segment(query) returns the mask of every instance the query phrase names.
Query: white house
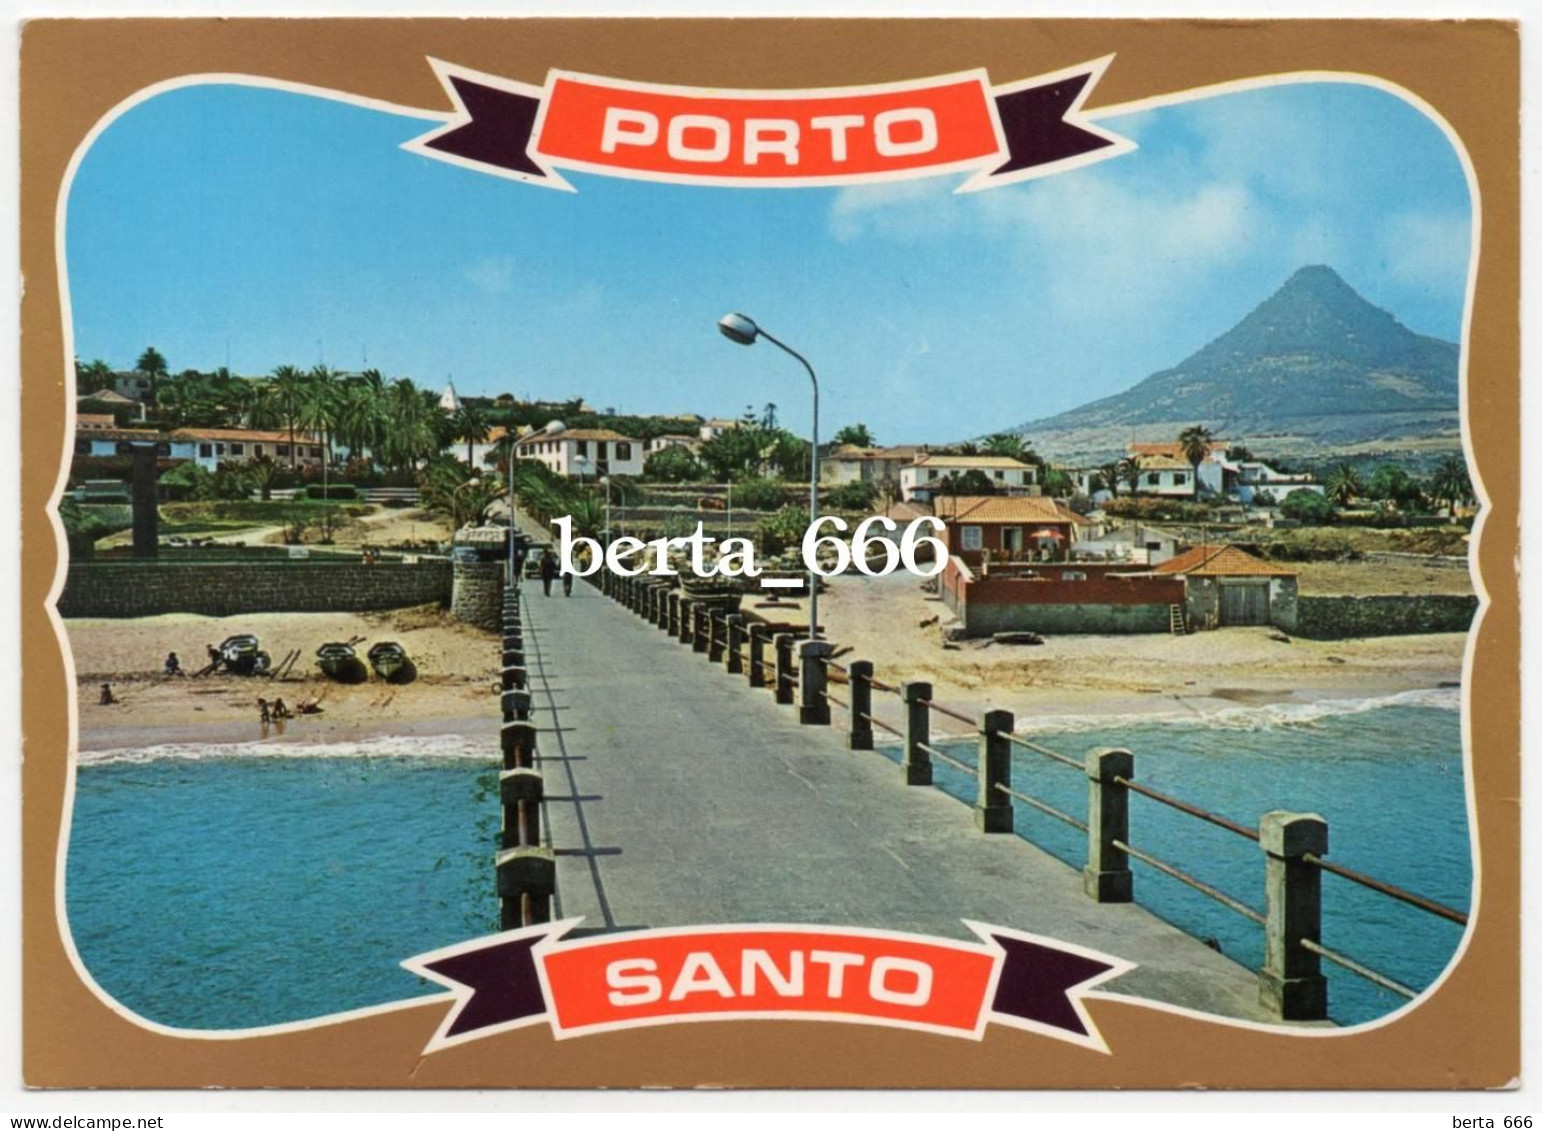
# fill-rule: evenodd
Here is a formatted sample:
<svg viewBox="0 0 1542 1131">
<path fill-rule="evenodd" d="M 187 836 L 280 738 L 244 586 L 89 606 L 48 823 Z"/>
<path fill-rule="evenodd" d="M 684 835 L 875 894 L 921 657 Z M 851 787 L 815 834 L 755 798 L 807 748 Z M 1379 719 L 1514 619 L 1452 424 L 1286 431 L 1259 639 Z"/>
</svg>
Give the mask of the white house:
<svg viewBox="0 0 1542 1131">
<path fill-rule="evenodd" d="M 862 447 L 846 444 L 820 458 L 820 479 L 822 483 L 834 486 L 860 482 L 878 484 L 899 482 L 901 470 L 925 453 L 925 449 L 912 445 L 884 447 Z"/>
<path fill-rule="evenodd" d="M 136 446 L 153 444 L 160 461 L 190 461 L 211 472 L 226 463 L 243 464 L 265 457 L 286 465 L 291 462 L 291 442 L 288 432 L 232 429 L 182 429 L 167 433 L 146 429 L 122 429 L 101 426 L 100 421 L 89 419 L 84 423 L 77 422 L 74 453 L 81 456 L 109 457 L 130 455 Z M 293 462 L 300 466 L 320 466 L 325 455 L 321 439 L 305 433 L 296 433 Z"/>
<path fill-rule="evenodd" d="M 906 501 L 930 501 L 934 496 L 951 491 L 951 478 L 973 471 L 980 471 L 1002 494 L 1039 495 L 1037 468 L 1013 458 L 996 456 L 969 456 L 926 453 L 899 471 L 899 479 L 902 498 Z"/>
<path fill-rule="evenodd" d="M 1131 523 L 1099 535 L 1096 539 L 1079 542 L 1074 547 L 1073 556 L 1094 560 L 1101 560 L 1149 565 L 1155 565 L 1173 558 L 1178 552 L 1179 540 L 1170 532 L 1142 523 Z"/>
<path fill-rule="evenodd" d="M 645 456 L 644 446 L 641 442 L 607 429 L 570 429 L 551 435 L 536 431 L 519 440 L 516 448 L 519 458 L 536 460 L 561 476 L 591 478 L 610 474 L 636 476 L 641 474 Z"/>
<path fill-rule="evenodd" d="M 1195 495 L 1195 467 L 1184 460 L 1163 455 L 1147 455 L 1138 457 L 1139 475 L 1135 493 L 1145 496 L 1191 497 Z"/>
<path fill-rule="evenodd" d="M 1252 505 L 1259 492 L 1266 491 L 1276 504 L 1295 492 L 1306 491 L 1320 495 L 1324 493 L 1324 486 L 1314 480 L 1310 474 L 1281 473 L 1261 461 L 1241 461 L 1236 466 L 1237 470 L 1235 492 L 1238 498 L 1244 503 Z"/>
<path fill-rule="evenodd" d="M 1076 493 L 1087 496 L 1094 504 L 1100 505 L 1113 497 L 1113 493 L 1106 484 L 1106 477 L 1101 468 L 1092 467 L 1066 468 L 1065 472 L 1071 479 Z M 1095 483 L 1103 485 L 1095 487 Z"/>
<path fill-rule="evenodd" d="M 670 447 L 682 447 L 694 454 L 699 450 L 703 441 L 696 435 L 676 433 L 670 433 L 657 436 L 647 440 L 644 446 L 645 456 L 651 455 Z"/>
<path fill-rule="evenodd" d="M 740 427 L 743 421 L 723 418 L 712 418 L 703 421 L 699 429 L 699 439 L 704 442 L 712 440 L 726 431 Z"/>
</svg>

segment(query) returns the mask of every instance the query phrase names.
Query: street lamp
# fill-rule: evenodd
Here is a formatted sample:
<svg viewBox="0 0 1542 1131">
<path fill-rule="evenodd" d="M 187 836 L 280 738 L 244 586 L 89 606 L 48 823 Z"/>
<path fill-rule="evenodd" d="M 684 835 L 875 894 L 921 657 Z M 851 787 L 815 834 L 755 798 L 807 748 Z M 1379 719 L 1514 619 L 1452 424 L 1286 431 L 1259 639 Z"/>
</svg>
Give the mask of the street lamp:
<svg viewBox="0 0 1542 1131">
<path fill-rule="evenodd" d="M 741 345 L 753 345 L 758 338 L 764 338 L 801 363 L 808 373 L 812 385 L 813 395 L 810 490 L 810 526 L 818 522 L 819 421 L 819 389 L 817 377 L 813 368 L 806 358 L 759 326 L 751 318 L 741 313 L 733 312 L 723 316 L 718 323 L 719 330 L 729 340 Z M 818 599 L 819 575 L 811 567 L 809 577 L 810 596 L 809 617 L 809 640 L 815 640 L 818 635 Z"/>
<path fill-rule="evenodd" d="M 604 475 L 599 481 L 605 487 L 605 505 L 603 539 L 607 547 L 611 539 L 611 479 L 609 475 Z"/>
<path fill-rule="evenodd" d="M 509 433 L 510 440 L 507 457 L 508 471 L 508 489 L 507 496 L 509 533 L 508 538 L 508 575 L 507 586 L 512 589 L 518 585 L 519 577 L 516 568 L 516 535 L 517 527 L 514 482 L 515 448 L 521 440 Z M 565 431 L 565 426 L 560 420 L 551 420 L 541 430 L 530 435 L 551 436 Z"/>
</svg>

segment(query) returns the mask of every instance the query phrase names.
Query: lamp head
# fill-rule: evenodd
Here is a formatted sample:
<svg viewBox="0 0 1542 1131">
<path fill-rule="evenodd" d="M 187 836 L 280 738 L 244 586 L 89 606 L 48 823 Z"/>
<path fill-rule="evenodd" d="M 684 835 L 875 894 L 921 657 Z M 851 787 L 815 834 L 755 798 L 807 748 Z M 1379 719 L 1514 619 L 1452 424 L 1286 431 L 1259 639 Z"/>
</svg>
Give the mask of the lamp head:
<svg viewBox="0 0 1542 1131">
<path fill-rule="evenodd" d="M 565 424 L 559 420 L 554 419 L 548 422 L 541 431 L 546 435 L 555 435 L 565 431 Z"/>
<path fill-rule="evenodd" d="M 724 336 L 735 343 L 747 346 L 754 343 L 760 332 L 755 322 L 747 316 L 735 311 L 724 315 L 718 322 L 718 328 Z"/>
</svg>

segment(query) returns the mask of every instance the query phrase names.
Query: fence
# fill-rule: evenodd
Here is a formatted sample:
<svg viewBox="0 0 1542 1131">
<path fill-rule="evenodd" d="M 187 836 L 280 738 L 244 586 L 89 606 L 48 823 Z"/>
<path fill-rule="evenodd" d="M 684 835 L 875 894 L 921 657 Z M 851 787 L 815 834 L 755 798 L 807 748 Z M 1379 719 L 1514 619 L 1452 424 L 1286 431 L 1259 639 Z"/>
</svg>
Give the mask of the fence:
<svg viewBox="0 0 1542 1131">
<path fill-rule="evenodd" d="M 537 728 L 532 719 L 532 698 L 526 654 L 520 589 L 517 583 L 503 589 L 500 685 L 502 770 L 499 777 L 499 795 L 502 812 L 501 838 L 496 859 L 496 879 L 502 929 L 507 930 L 551 921 L 556 883 L 555 850 L 542 844 L 541 811 L 544 798 L 544 777 L 537 767 Z"/>
<path fill-rule="evenodd" d="M 838 662 L 832 642 L 795 636 L 792 625 L 761 624 L 708 598 L 695 600 L 663 579 L 620 577 L 603 570 L 598 579 L 601 591 L 756 688 L 770 689 L 777 703 L 795 705 L 804 725 L 843 725 L 849 750 L 873 750 L 877 731 L 899 740 L 902 780 L 909 786 L 933 786 L 933 762 L 943 763 L 977 780 L 974 822 L 983 834 L 1013 833 L 1015 804 L 1022 804 L 1086 835 L 1083 891 L 1097 903 L 1133 902 L 1135 890 L 1132 860 L 1180 882 L 1262 929 L 1265 957 L 1258 973 L 1260 1001 L 1283 1021 L 1316 1021 L 1328 1018 L 1328 985 L 1321 966 L 1323 960 L 1409 1000 L 1418 992 L 1323 941 L 1321 878 L 1326 874 L 1464 927 L 1467 914 L 1328 859 L 1328 823 L 1321 815 L 1280 810 L 1265 812 L 1253 828 L 1137 781 L 1135 754 L 1123 748 L 1097 748 L 1077 758 L 1016 733 L 1013 712 L 990 709 L 977 718 L 936 701 L 930 682 L 879 680 L 872 662 L 861 659 Z M 1258 844 L 1266 893 L 1264 912 L 1145 849 L 1132 830 L 1132 796 Z M 1012 785 L 1014 757 L 1017 751 L 1086 778 L 1086 816 L 1069 813 Z M 875 694 L 897 700 L 898 725 L 883 720 L 874 709 Z M 941 744 L 971 738 L 978 746 L 974 761 L 953 755 Z M 933 732 L 934 717 L 962 725 L 963 732 Z"/>
</svg>

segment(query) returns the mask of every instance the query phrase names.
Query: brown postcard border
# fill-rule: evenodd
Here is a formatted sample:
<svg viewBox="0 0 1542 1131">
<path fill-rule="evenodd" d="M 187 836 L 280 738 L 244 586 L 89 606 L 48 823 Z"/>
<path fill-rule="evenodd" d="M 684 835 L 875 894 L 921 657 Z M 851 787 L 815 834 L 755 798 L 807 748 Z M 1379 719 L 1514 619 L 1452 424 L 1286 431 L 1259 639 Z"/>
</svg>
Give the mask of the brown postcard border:
<svg viewBox="0 0 1542 1131">
<path fill-rule="evenodd" d="M 1515 24 L 1494 21 L 792 20 L 541 19 L 537 20 L 48 20 L 24 25 L 21 60 L 22 449 L 23 1051 L 26 1084 L 61 1087 L 597 1087 L 660 1086 L 967 1088 L 1480 1088 L 1513 1085 L 1519 1072 L 1520 954 L 1519 409 L 1519 40 Z M 1467 417 L 1476 469 L 1490 499 L 1476 559 L 1489 600 L 1471 661 L 1469 715 L 1482 902 L 1463 957 L 1428 1000 L 1388 1024 L 1354 1033 L 1309 1035 L 1247 1029 L 1105 998 L 1087 1004 L 1113 1056 L 994 1027 L 980 1044 L 890 1029 L 795 1022 L 744 1022 L 666 1027 L 557 1043 L 543 1027 L 529 1028 L 422 1057 L 447 1005 L 437 1002 L 305 1030 L 233 1040 L 170 1036 L 141 1028 L 107 1007 L 74 973 L 60 936 L 54 907 L 57 851 L 68 768 L 68 683 L 59 641 L 45 604 L 60 554 L 46 509 L 63 456 L 68 371 L 55 266 L 55 206 L 70 155 L 99 118 L 135 90 L 178 75 L 232 71 L 321 86 L 406 105 L 447 108 L 425 55 L 537 84 L 552 66 L 649 82 L 770 89 L 878 83 L 980 67 L 1007 78 L 1046 72 L 1116 52 L 1087 109 L 1241 79 L 1306 70 L 1369 73 L 1416 93 L 1446 118 L 1468 148 L 1482 196 L 1482 239 L 1468 351 Z"/>
</svg>

